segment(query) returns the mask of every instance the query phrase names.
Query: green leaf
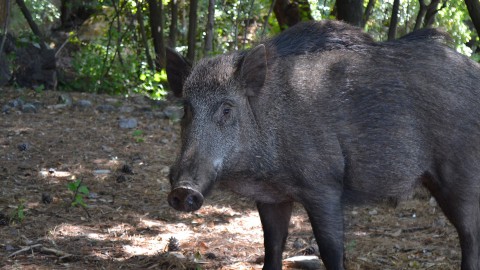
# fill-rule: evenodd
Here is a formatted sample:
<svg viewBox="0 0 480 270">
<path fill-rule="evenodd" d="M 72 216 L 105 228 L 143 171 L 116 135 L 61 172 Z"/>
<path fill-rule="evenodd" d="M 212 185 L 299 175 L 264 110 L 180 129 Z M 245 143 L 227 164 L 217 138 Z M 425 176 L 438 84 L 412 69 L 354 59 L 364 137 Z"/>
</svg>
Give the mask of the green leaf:
<svg viewBox="0 0 480 270">
<path fill-rule="evenodd" d="M 22 204 L 18 205 L 17 210 L 17 217 L 20 222 L 22 222 L 25 217 L 24 210 L 24 206 L 25 205 Z"/>
<path fill-rule="evenodd" d="M 78 191 L 83 194 L 88 195 L 89 193 L 89 191 L 87 187 L 83 185 L 79 187 Z"/>
<path fill-rule="evenodd" d="M 160 82 L 161 80 L 161 75 L 159 73 L 155 73 L 154 76 L 153 80 L 156 82 Z"/>
<path fill-rule="evenodd" d="M 142 135 L 143 133 L 143 131 L 141 130 L 134 130 L 132 134 L 132 136 L 137 137 Z"/>
<path fill-rule="evenodd" d="M 76 180 L 78 181 L 72 182 L 67 184 L 69 190 L 75 192 L 78 188 L 79 184 L 80 186 L 81 180 Z"/>
</svg>

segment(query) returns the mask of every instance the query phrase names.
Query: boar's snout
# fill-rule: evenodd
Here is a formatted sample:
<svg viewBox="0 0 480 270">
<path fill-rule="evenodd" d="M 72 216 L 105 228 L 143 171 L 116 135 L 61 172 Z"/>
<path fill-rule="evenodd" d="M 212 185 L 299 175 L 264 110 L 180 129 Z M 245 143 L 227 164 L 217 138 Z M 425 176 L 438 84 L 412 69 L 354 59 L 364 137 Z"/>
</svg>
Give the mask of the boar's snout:
<svg viewBox="0 0 480 270">
<path fill-rule="evenodd" d="M 180 187 L 172 190 L 168 196 L 168 201 L 171 207 L 177 210 L 187 212 L 196 211 L 202 206 L 204 199 L 203 195 L 199 192 L 190 188 Z"/>
</svg>

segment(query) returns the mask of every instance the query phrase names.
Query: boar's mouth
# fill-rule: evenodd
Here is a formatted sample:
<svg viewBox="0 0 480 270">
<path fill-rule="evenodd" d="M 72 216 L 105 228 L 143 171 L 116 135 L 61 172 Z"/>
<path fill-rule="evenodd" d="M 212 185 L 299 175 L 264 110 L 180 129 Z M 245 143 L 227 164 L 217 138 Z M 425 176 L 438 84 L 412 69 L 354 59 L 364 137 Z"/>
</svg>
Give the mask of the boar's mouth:
<svg viewBox="0 0 480 270">
<path fill-rule="evenodd" d="M 168 201 L 170 206 L 179 211 L 190 212 L 198 210 L 202 205 L 204 200 L 204 196 L 198 191 L 188 187 L 177 187 L 172 190 L 168 196 Z"/>
</svg>

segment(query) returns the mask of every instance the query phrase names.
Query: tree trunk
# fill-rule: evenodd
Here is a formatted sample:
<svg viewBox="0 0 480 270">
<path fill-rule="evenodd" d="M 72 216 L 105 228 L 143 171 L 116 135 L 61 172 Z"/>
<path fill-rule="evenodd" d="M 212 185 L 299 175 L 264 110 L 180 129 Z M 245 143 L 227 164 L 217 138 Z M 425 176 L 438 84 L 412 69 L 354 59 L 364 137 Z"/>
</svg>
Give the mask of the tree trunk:
<svg viewBox="0 0 480 270">
<path fill-rule="evenodd" d="M 154 0 L 148 0 L 149 8 L 149 18 L 155 54 L 155 58 L 156 70 L 160 71 L 165 65 L 165 47 L 163 35 L 163 6 L 162 1 Z"/>
<path fill-rule="evenodd" d="M 362 22 L 363 14 L 363 0 L 336 0 L 335 7 L 337 14 L 337 20 L 341 20 L 353 25 L 357 26 L 361 26 Z"/>
<path fill-rule="evenodd" d="M 425 5 L 424 0 L 419 0 L 419 9 L 416 20 L 414 27 L 414 30 L 418 30 L 421 26 L 425 16 L 427 10 L 427 6 Z"/>
<path fill-rule="evenodd" d="M 5 1 L 0 1 L 0 25 L 4 25 L 5 23 L 8 19 L 7 15 L 9 10 L 10 2 L 9 0 L 3 0 Z"/>
<path fill-rule="evenodd" d="M 391 19 L 388 34 L 388 40 L 394 40 L 396 36 L 396 32 L 398 21 L 398 15 L 400 0 L 394 0 L 393 4 L 392 11 Z"/>
<path fill-rule="evenodd" d="M 286 21 L 286 16 L 284 11 L 289 1 L 287 0 L 272 0 L 275 1 L 275 2 L 273 10 L 277 20 L 279 26 L 282 31 L 286 28 L 287 24 Z"/>
<path fill-rule="evenodd" d="M 427 7 L 424 22 L 424 27 L 431 27 L 433 24 L 435 20 L 435 17 L 439 10 L 438 8 L 437 10 L 438 5 L 440 2 L 440 0 L 432 0 L 430 4 Z"/>
<path fill-rule="evenodd" d="M 0 86 L 6 85 L 9 81 L 11 77 L 12 73 L 9 63 L 6 56 L 6 50 L 4 51 L 5 45 L 7 38 L 8 27 L 10 16 L 10 0 L 0 2 L 0 24 L 2 24 L 3 30 L 0 36 Z"/>
<path fill-rule="evenodd" d="M 466 5 L 471 19 L 477 32 L 477 35 L 480 36 L 480 1 L 478 0 L 465 0 L 465 3 Z"/>
<path fill-rule="evenodd" d="M 87 19 L 93 14 L 97 11 L 94 7 L 97 0 L 84 0 L 80 1 L 60 0 L 60 24 L 61 22 L 60 28 L 65 30 L 75 28 L 79 26 Z"/>
<path fill-rule="evenodd" d="M 194 62 L 195 58 L 196 40 L 197 18 L 197 14 L 198 0 L 190 0 L 189 18 L 188 35 L 188 44 L 187 59 L 192 63 Z"/>
<path fill-rule="evenodd" d="M 204 54 L 206 56 L 213 51 L 213 36 L 214 20 L 215 4 L 215 0 L 209 0 L 208 11 L 208 17 L 206 29 L 205 43 Z"/>
<path fill-rule="evenodd" d="M 169 31 L 169 35 L 168 46 L 171 48 L 175 48 L 176 46 L 177 35 L 178 29 L 178 7 L 179 5 L 178 0 L 172 0 L 169 2 L 171 14 L 171 19 Z"/>
<path fill-rule="evenodd" d="M 375 5 L 376 0 L 369 0 L 363 16 L 362 24 L 362 28 L 364 28 L 369 19 L 370 15 L 371 16 L 373 9 Z"/>
<path fill-rule="evenodd" d="M 45 41 L 43 35 L 37 25 L 33 20 L 31 14 L 26 6 L 24 1 L 22 0 L 16 0 L 16 2 L 25 18 L 27 21 L 34 34 L 38 37 L 40 41 L 39 43 L 42 50 L 47 50 L 47 46 L 45 45 Z"/>
<path fill-rule="evenodd" d="M 151 55 L 150 56 L 148 41 L 145 29 L 143 18 L 143 12 L 142 14 L 143 4 L 139 0 L 135 0 L 137 7 L 137 21 L 139 25 L 139 30 L 142 44 L 145 49 L 145 53 L 147 61 L 148 66 L 150 70 L 154 70 L 155 68 Z"/>
<path fill-rule="evenodd" d="M 279 24 L 279 26 L 282 31 L 288 27 L 290 27 L 296 24 L 301 21 L 301 17 L 299 5 L 297 2 L 291 2 L 288 0 L 276 0 L 273 10 Z"/>
</svg>

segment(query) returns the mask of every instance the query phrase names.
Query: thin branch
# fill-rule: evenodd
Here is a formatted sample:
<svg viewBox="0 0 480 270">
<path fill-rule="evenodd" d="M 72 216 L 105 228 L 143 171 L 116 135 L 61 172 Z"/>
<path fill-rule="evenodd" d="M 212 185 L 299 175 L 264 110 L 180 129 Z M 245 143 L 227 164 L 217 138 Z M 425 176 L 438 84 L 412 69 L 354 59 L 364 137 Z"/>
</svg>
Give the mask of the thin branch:
<svg viewBox="0 0 480 270">
<path fill-rule="evenodd" d="M 68 34 L 67 38 L 62 44 L 56 51 L 55 54 L 55 58 L 58 58 L 58 54 L 59 55 L 61 51 L 69 41 L 69 36 Z"/>
<path fill-rule="evenodd" d="M 17 4 L 28 23 L 33 32 L 40 40 L 40 46 L 43 51 L 48 49 L 47 48 L 43 35 L 37 25 L 34 21 L 30 13 L 23 0 L 16 0 Z"/>
<path fill-rule="evenodd" d="M 12 253 L 7 257 L 12 257 L 25 252 L 32 251 L 36 248 L 40 248 L 40 252 L 49 254 L 53 254 L 57 256 L 62 260 L 69 257 L 73 256 L 73 255 L 57 249 L 43 247 L 43 244 L 37 244 L 29 246 L 28 246 Z"/>
<path fill-rule="evenodd" d="M 10 254 L 8 257 L 12 257 L 17 255 L 34 249 L 35 248 L 40 247 L 43 245 L 41 244 L 36 244 L 34 245 L 28 246 Z"/>
<path fill-rule="evenodd" d="M 141 35 L 142 42 L 145 49 L 145 53 L 147 61 L 148 66 L 150 70 L 154 71 L 155 67 L 151 56 L 149 50 L 148 41 L 145 29 L 145 25 L 144 25 L 142 9 L 143 7 L 142 2 L 138 1 L 140 0 L 135 0 L 137 7 L 137 11 L 136 16 L 137 14 L 137 21 L 139 25 L 140 37 Z"/>
<path fill-rule="evenodd" d="M 254 8 L 254 4 L 255 0 L 251 0 L 250 7 L 247 17 L 245 21 L 245 26 L 243 39 L 242 44 L 242 49 L 246 48 L 245 47 L 247 37 L 247 33 L 248 25 L 252 16 L 253 8 Z"/>
<path fill-rule="evenodd" d="M 239 1 L 237 7 L 237 13 L 235 23 L 234 40 L 234 46 L 235 50 L 238 50 L 238 30 L 240 22 L 239 23 L 240 19 L 241 5 L 242 1 L 240 0 Z"/>
<path fill-rule="evenodd" d="M 265 35 L 266 27 L 268 24 L 269 17 L 270 17 L 276 2 L 276 0 L 273 0 L 266 17 L 264 23 L 261 36 L 261 39 L 263 39 Z"/>
<path fill-rule="evenodd" d="M 65 259 L 65 258 L 73 256 L 73 255 L 60 250 L 55 249 L 51 248 L 41 247 L 40 251 L 44 253 L 48 253 L 56 255 L 61 259 Z"/>
</svg>

